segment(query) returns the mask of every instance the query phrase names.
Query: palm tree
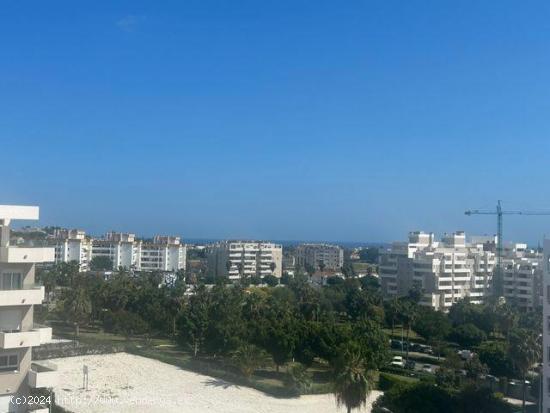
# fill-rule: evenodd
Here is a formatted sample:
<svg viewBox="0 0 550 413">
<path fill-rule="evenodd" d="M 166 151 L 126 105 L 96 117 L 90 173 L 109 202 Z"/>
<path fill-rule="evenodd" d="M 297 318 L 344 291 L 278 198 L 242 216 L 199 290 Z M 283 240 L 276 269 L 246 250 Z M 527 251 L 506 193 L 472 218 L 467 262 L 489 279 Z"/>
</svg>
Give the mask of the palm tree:
<svg viewBox="0 0 550 413">
<path fill-rule="evenodd" d="M 346 406 L 347 412 L 350 413 L 352 409 L 360 408 L 366 404 L 366 400 L 371 390 L 371 385 L 365 361 L 359 348 L 351 343 L 339 348 L 340 354 L 334 362 L 333 373 L 333 391 L 336 397 L 337 406 Z"/>
<path fill-rule="evenodd" d="M 510 357 L 513 362 L 514 366 L 518 371 L 522 378 L 522 412 L 525 413 L 526 387 L 526 376 L 531 367 L 541 359 L 541 351 L 540 338 L 535 332 L 525 329 L 517 329 L 509 334 L 509 349 Z"/>
<path fill-rule="evenodd" d="M 291 367 L 288 371 L 285 381 L 286 385 L 292 389 L 300 393 L 310 388 L 311 386 L 311 378 L 307 373 L 307 369 L 304 365 L 300 364 L 296 364 Z"/>
<path fill-rule="evenodd" d="M 63 311 L 68 319 L 74 323 L 75 329 L 75 336 L 79 337 L 79 329 L 80 325 L 85 323 L 88 320 L 92 310 L 92 306 L 91 301 L 85 289 L 81 287 L 72 289 L 72 288 L 65 291 L 65 296 L 61 303 Z"/>
<path fill-rule="evenodd" d="M 391 334 L 393 338 L 395 327 L 395 323 L 397 318 L 398 320 L 401 310 L 401 304 L 399 300 L 395 297 L 385 305 L 385 310 L 388 317 L 391 321 Z"/>
<path fill-rule="evenodd" d="M 263 349 L 251 344 L 243 344 L 232 354 L 232 359 L 236 366 L 247 379 L 251 377 L 255 370 L 266 365 L 268 362 L 268 358 L 267 354 Z"/>
</svg>

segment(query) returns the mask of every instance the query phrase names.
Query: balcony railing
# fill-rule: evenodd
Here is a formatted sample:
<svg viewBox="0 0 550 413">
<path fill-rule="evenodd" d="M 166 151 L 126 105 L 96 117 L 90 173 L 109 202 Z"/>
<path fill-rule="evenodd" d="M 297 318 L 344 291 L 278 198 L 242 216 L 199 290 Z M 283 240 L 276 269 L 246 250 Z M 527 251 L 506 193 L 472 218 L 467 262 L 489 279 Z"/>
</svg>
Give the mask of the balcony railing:
<svg viewBox="0 0 550 413">
<path fill-rule="evenodd" d="M 45 291 L 44 286 L 34 284 L 26 285 L 21 289 L 5 290 L 0 290 L 0 306 L 38 305 L 42 303 L 45 297 Z"/>
<path fill-rule="evenodd" d="M 4 329 L 0 331 L 0 349 L 11 349 L 33 347 L 42 345 L 51 341 L 52 339 L 52 328 L 42 325 L 36 325 L 31 329 L 22 331 L 20 330 L 6 330 Z"/>
<path fill-rule="evenodd" d="M 8 247 L 0 247 L 0 262 L 9 263 L 34 263 L 53 262 L 55 255 L 55 248 L 36 248 L 20 247 L 10 246 Z"/>
<path fill-rule="evenodd" d="M 40 346 L 40 331 L 35 329 L 27 331 L 0 331 L 0 349 L 4 350 Z"/>
<path fill-rule="evenodd" d="M 57 386 L 58 380 L 57 366 L 52 363 L 42 361 L 40 362 L 34 362 L 31 364 L 31 368 L 28 373 L 28 383 L 31 388 L 49 388 Z"/>
</svg>

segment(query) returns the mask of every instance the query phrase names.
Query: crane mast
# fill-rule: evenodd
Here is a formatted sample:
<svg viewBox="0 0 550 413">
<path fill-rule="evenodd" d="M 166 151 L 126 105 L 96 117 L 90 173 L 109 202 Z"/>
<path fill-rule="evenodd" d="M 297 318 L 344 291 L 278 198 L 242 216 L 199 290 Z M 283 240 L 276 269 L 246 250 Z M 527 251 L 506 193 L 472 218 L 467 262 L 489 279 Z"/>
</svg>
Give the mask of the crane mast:
<svg viewBox="0 0 550 413">
<path fill-rule="evenodd" d="M 497 238 L 495 247 L 496 251 L 495 268 L 493 279 L 493 290 L 496 297 L 500 297 L 503 296 L 503 284 L 504 286 L 502 270 L 503 246 L 503 215 L 550 215 L 550 212 L 526 211 L 506 211 L 502 209 L 501 200 L 498 200 L 495 210 L 468 210 L 464 213 L 469 216 L 474 215 L 497 215 Z"/>
</svg>

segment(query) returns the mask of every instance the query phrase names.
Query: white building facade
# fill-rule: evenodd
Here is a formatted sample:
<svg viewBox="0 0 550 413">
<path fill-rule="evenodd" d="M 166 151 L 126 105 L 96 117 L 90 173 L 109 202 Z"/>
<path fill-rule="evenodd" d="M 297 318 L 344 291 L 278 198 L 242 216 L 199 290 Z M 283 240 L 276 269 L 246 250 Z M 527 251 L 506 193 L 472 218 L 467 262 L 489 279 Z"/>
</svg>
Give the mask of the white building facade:
<svg viewBox="0 0 550 413">
<path fill-rule="evenodd" d="M 282 246 L 274 243 L 257 241 L 227 241 L 210 245 L 207 250 L 208 268 L 210 274 L 217 277 L 227 277 L 235 280 L 244 277 L 248 277 L 273 275 L 279 278 L 282 276 Z"/>
<path fill-rule="evenodd" d="M 388 249 L 381 250 L 379 266 L 380 277 L 383 294 L 386 298 L 403 296 L 416 286 L 425 292 L 421 303 L 439 310 L 446 310 L 460 299 L 469 298 L 472 303 L 481 303 L 490 292 L 493 271 L 495 263 L 494 252 L 484 250 L 483 245 L 467 243 L 464 232 L 460 231 L 442 237 L 440 241 L 435 240 L 434 233 L 414 232 L 410 233 L 408 242 L 396 242 Z"/>
<path fill-rule="evenodd" d="M 472 237 L 468 243 L 464 232 L 445 235 L 438 242 L 432 233 L 411 232 L 408 242 L 396 242 L 388 249 L 381 250 L 379 266 L 383 295 L 387 298 L 404 296 L 415 286 L 421 287 L 425 294 L 422 303 L 437 309 L 445 310 L 459 300 L 467 298 L 473 303 L 482 303 L 486 297 L 492 294 L 492 283 L 496 262 L 494 237 Z M 538 308 L 541 304 L 542 276 L 542 254 L 520 243 L 508 243 L 503 250 L 502 270 L 503 276 L 503 296 L 507 301 L 527 310 Z"/>
<path fill-rule="evenodd" d="M 296 247 L 296 262 L 298 266 L 304 268 L 308 265 L 312 267 L 316 270 L 324 270 L 339 271 L 342 269 L 344 261 L 344 256 L 343 249 L 337 245 L 323 244 L 301 244 Z"/>
<path fill-rule="evenodd" d="M 15 219 L 34 220 L 38 219 L 39 211 L 38 207 L 0 205 L 0 413 L 11 412 L 30 412 L 30 406 L 19 405 L 12 396 L 28 396 L 33 388 L 50 388 L 57 385 L 57 373 L 54 368 L 43 363 L 32 362 L 32 348 L 51 340 L 51 328 L 35 326 L 33 318 L 34 306 L 42 304 L 45 297 L 44 287 L 35 284 L 35 263 L 54 262 L 54 248 L 32 248 L 10 246 L 10 221 Z M 38 406 L 40 412 L 48 412 L 48 408 Z"/>
<path fill-rule="evenodd" d="M 83 230 L 65 230 L 57 233 L 55 238 L 50 241 L 50 245 L 55 246 L 55 262 L 78 262 L 80 271 L 86 271 L 90 269 L 90 263 L 94 257 L 106 257 L 113 263 L 113 271 L 121 267 L 138 271 L 154 271 L 173 272 L 186 269 L 186 246 L 181 242 L 179 237 L 155 236 L 152 242 L 146 242 L 136 239 L 135 234 L 110 232 L 101 238 L 91 238 L 86 236 Z"/>
</svg>

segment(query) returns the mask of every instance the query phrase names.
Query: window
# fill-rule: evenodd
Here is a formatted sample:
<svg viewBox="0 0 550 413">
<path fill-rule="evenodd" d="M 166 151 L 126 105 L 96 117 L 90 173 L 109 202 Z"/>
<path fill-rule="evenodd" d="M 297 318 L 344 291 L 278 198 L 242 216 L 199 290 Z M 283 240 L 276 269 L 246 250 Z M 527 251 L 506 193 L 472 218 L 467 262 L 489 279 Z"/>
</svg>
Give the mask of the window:
<svg viewBox="0 0 550 413">
<path fill-rule="evenodd" d="M 8 354 L 4 355 L 0 355 L 0 372 L 15 371 L 18 369 L 19 365 L 18 355 L 16 354 Z"/>
<path fill-rule="evenodd" d="M 16 290 L 22 288 L 22 277 L 21 273 L 4 272 L 0 280 L 0 290 Z"/>
</svg>

